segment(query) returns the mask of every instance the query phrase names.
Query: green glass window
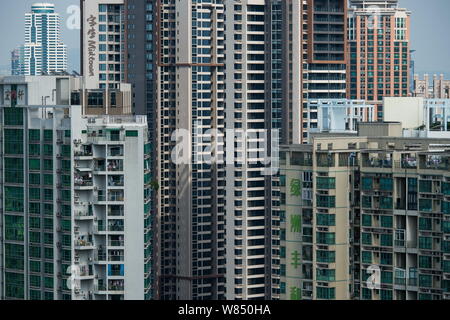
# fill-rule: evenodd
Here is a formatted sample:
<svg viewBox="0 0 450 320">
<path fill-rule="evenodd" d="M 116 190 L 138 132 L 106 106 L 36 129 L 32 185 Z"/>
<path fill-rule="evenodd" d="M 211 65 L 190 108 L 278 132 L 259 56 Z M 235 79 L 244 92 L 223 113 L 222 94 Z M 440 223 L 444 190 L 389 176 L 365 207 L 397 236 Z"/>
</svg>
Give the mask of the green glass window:
<svg viewBox="0 0 450 320">
<path fill-rule="evenodd" d="M 40 198 L 40 189 L 38 188 L 30 188 L 29 191 L 29 196 L 31 200 L 40 200 L 41 196 Z"/>
<path fill-rule="evenodd" d="M 5 294 L 6 298 L 11 298 L 24 299 L 24 275 L 19 273 L 5 272 L 5 276 L 4 280 L 5 284 Z"/>
<path fill-rule="evenodd" d="M 44 277 L 44 287 L 48 289 L 52 289 L 54 284 L 53 279 L 53 277 Z"/>
<path fill-rule="evenodd" d="M 5 178 L 5 182 L 8 183 L 15 183 L 19 184 L 24 182 L 24 163 L 23 159 L 19 158 L 4 158 Z"/>
<path fill-rule="evenodd" d="M 53 244 L 53 234 L 51 233 L 44 233 L 44 244 Z"/>
<path fill-rule="evenodd" d="M 393 294 L 391 290 L 380 290 L 380 296 L 381 300 L 393 300 Z"/>
<path fill-rule="evenodd" d="M 442 185 L 442 193 L 445 195 L 450 195 L 450 182 L 443 182 Z"/>
<path fill-rule="evenodd" d="M 36 174 L 32 173 L 30 174 L 29 175 L 29 183 L 32 185 L 40 185 L 40 174 Z"/>
<path fill-rule="evenodd" d="M 30 275 L 30 286 L 33 287 L 40 287 L 41 285 L 41 277 L 39 276 L 34 275 Z"/>
<path fill-rule="evenodd" d="M 392 265 L 392 253 L 382 252 L 381 255 L 381 260 L 380 258 L 381 264 L 386 265 Z"/>
<path fill-rule="evenodd" d="M 53 160 L 49 159 L 44 159 L 43 162 L 43 169 L 46 171 L 52 171 L 53 169 Z"/>
<path fill-rule="evenodd" d="M 335 215 L 331 214 L 317 214 L 317 225 L 322 226 L 335 226 Z"/>
<path fill-rule="evenodd" d="M 37 214 L 37 215 L 41 213 L 41 207 L 40 203 L 30 202 L 29 205 L 29 210 L 30 214 Z"/>
<path fill-rule="evenodd" d="M 362 226 L 368 227 L 372 226 L 372 217 L 371 215 L 363 214 L 362 217 Z"/>
<path fill-rule="evenodd" d="M 441 263 L 443 263 L 443 271 L 447 273 L 449 273 L 450 271 L 450 260 L 445 260 Z"/>
<path fill-rule="evenodd" d="M 44 200 L 47 201 L 53 201 L 53 190 L 51 189 L 44 189 Z"/>
<path fill-rule="evenodd" d="M 30 271 L 33 272 L 37 272 L 37 273 L 41 272 L 41 263 L 40 261 L 36 261 L 30 260 Z"/>
<path fill-rule="evenodd" d="M 54 264 L 49 262 L 45 262 L 44 265 L 44 272 L 47 274 L 54 274 Z"/>
<path fill-rule="evenodd" d="M 393 216 L 388 216 L 385 215 L 381 216 L 381 226 L 384 228 L 392 228 L 393 226 Z"/>
<path fill-rule="evenodd" d="M 4 154 L 9 155 L 23 155 L 24 151 L 23 146 L 23 130 L 19 129 L 4 129 Z"/>
<path fill-rule="evenodd" d="M 391 178 L 381 178 L 380 181 L 380 189 L 384 191 L 392 191 L 393 189 L 393 179 Z"/>
<path fill-rule="evenodd" d="M 4 187 L 5 193 L 5 211 L 23 213 L 24 209 L 24 193 L 23 188 L 19 187 L 12 187 L 6 186 L 8 187 Z"/>
<path fill-rule="evenodd" d="M 4 124 L 8 126 L 22 126 L 23 124 L 23 109 L 21 108 L 17 108 L 13 107 L 15 108 L 4 108 Z"/>
<path fill-rule="evenodd" d="M 450 202 L 446 201 L 442 201 L 442 212 L 445 214 L 450 214 Z"/>
<path fill-rule="evenodd" d="M 41 167 L 40 166 L 40 160 L 38 159 L 29 159 L 29 169 L 32 170 L 37 170 L 39 171 Z"/>
<path fill-rule="evenodd" d="M 71 164 L 70 160 L 62 160 L 61 163 L 61 167 L 63 171 L 70 171 L 71 169 Z"/>
<path fill-rule="evenodd" d="M 372 197 L 368 196 L 362 196 L 362 207 L 365 208 L 371 208 L 372 206 Z"/>
<path fill-rule="evenodd" d="M 32 142 L 40 142 L 41 139 L 40 134 L 40 130 L 38 129 L 30 129 L 29 132 L 29 141 Z"/>
<path fill-rule="evenodd" d="M 362 251 L 362 262 L 366 264 L 371 264 L 372 262 L 372 252 L 368 251 Z"/>
<path fill-rule="evenodd" d="M 393 238 L 392 234 L 381 234 L 381 245 L 384 246 L 392 246 L 393 244 Z"/>
<path fill-rule="evenodd" d="M 365 177 L 363 178 L 362 179 L 362 188 L 363 190 L 367 190 L 369 191 L 373 189 L 373 178 L 369 177 Z"/>
<path fill-rule="evenodd" d="M 69 175 L 62 175 L 61 178 L 61 182 L 63 186 L 70 186 L 71 184 L 71 176 Z"/>
<path fill-rule="evenodd" d="M 335 244 L 335 233 L 329 232 L 317 232 L 316 235 L 316 239 L 317 243 L 322 244 L 326 244 L 331 245 Z"/>
<path fill-rule="evenodd" d="M 36 229 L 40 229 L 41 225 L 41 221 L 39 217 L 30 217 L 29 220 L 29 224 L 30 228 Z"/>
<path fill-rule="evenodd" d="M 432 277 L 433 276 L 429 275 L 420 274 L 419 277 L 419 286 L 422 287 L 432 287 Z"/>
<path fill-rule="evenodd" d="M 393 209 L 393 201 L 392 197 L 388 197 L 380 196 L 379 200 L 380 202 L 380 208 L 383 209 Z"/>
<path fill-rule="evenodd" d="M 38 144 L 29 144 L 29 155 L 32 156 L 40 156 L 40 145 Z"/>
<path fill-rule="evenodd" d="M 7 269 L 24 270 L 24 249 L 23 245 L 5 243 L 5 266 Z"/>
<path fill-rule="evenodd" d="M 30 258 L 41 258 L 41 248 L 38 246 L 30 246 L 29 248 L 29 252 Z"/>
<path fill-rule="evenodd" d="M 134 131 L 128 130 L 130 131 L 126 131 L 126 136 L 129 137 L 138 137 L 138 131 Z"/>
<path fill-rule="evenodd" d="M 432 191 L 432 181 L 426 180 L 420 180 L 419 183 L 419 191 L 422 192 L 431 193 Z"/>
<path fill-rule="evenodd" d="M 44 174 L 44 185 L 53 185 L 53 175 L 49 174 Z"/>
<path fill-rule="evenodd" d="M 44 248 L 44 258 L 46 259 L 50 259 L 51 261 L 54 257 L 53 249 L 51 248 Z"/>
<path fill-rule="evenodd" d="M 442 232 L 445 233 L 450 233 L 450 221 L 442 221 Z"/>
<path fill-rule="evenodd" d="M 39 232 L 29 232 L 30 243 L 37 244 L 41 243 L 40 234 Z"/>
<path fill-rule="evenodd" d="M 69 220 L 63 219 L 61 224 L 63 232 L 64 231 L 71 231 L 71 220 Z"/>
<path fill-rule="evenodd" d="M 393 273 L 389 271 L 381 271 L 381 283 L 383 283 L 392 284 L 393 280 Z"/>
<path fill-rule="evenodd" d="M 71 206 L 69 205 L 63 205 L 62 208 L 62 215 L 66 217 L 70 217 L 71 215 Z"/>
<path fill-rule="evenodd" d="M 316 253 L 317 261 L 323 263 L 335 263 L 335 255 L 336 257 L 335 251 L 331 251 L 317 250 Z"/>
<path fill-rule="evenodd" d="M 368 233 L 364 233 L 364 231 L 361 235 L 361 238 L 362 244 L 367 245 L 371 245 L 372 243 L 372 234 Z"/>
<path fill-rule="evenodd" d="M 63 158 L 64 157 L 69 157 L 70 159 L 71 153 L 71 146 L 69 145 L 62 145 L 61 150 Z"/>
<path fill-rule="evenodd" d="M 427 212 L 431 212 L 432 210 L 432 199 L 419 199 L 419 210 L 422 211 Z"/>
<path fill-rule="evenodd" d="M 336 185 L 336 179 L 333 177 L 317 177 L 317 188 L 320 189 L 335 189 Z"/>
<path fill-rule="evenodd" d="M 44 130 L 44 141 L 47 142 L 53 142 L 53 131 L 51 130 Z"/>
<path fill-rule="evenodd" d="M 316 280 L 319 281 L 335 281 L 335 270 L 333 269 L 316 269 Z"/>
<path fill-rule="evenodd" d="M 44 213 L 45 215 L 49 215 L 52 216 L 54 212 L 53 204 L 46 204 L 48 203 L 44 204 Z"/>
<path fill-rule="evenodd" d="M 19 241 L 23 241 L 24 239 L 24 217 L 20 216 L 5 215 L 4 217 L 5 231 L 5 240 Z"/>
<path fill-rule="evenodd" d="M 61 197 L 62 201 L 70 202 L 71 200 L 71 191 L 69 190 L 62 190 L 61 193 Z"/>
<path fill-rule="evenodd" d="M 419 256 L 419 268 L 432 268 L 432 257 L 430 256 Z"/>
<path fill-rule="evenodd" d="M 430 237 L 419 237 L 419 248 L 422 249 L 431 249 L 432 247 L 432 238 Z"/>
<path fill-rule="evenodd" d="M 432 219 L 430 218 L 421 218 L 423 217 L 419 218 L 419 230 L 431 231 L 432 229 Z"/>
<path fill-rule="evenodd" d="M 30 300 L 36 301 L 41 300 L 41 291 L 35 290 L 30 290 Z"/>
<path fill-rule="evenodd" d="M 367 288 L 360 288 L 362 289 L 361 291 L 361 295 L 363 300 L 372 300 L 372 290 L 371 290 Z"/>
<path fill-rule="evenodd" d="M 317 207 L 332 208 L 336 207 L 335 206 L 335 196 L 318 195 L 317 198 Z"/>
<path fill-rule="evenodd" d="M 43 150 L 44 156 L 51 156 L 49 157 L 53 156 L 53 146 L 48 144 L 46 144 L 43 146 Z"/>
<path fill-rule="evenodd" d="M 326 299 L 328 300 L 335 299 L 335 288 L 321 287 L 317 287 L 317 299 Z"/>
<path fill-rule="evenodd" d="M 53 228 L 53 218 L 44 218 L 44 229 L 48 230 L 52 230 Z"/>
</svg>

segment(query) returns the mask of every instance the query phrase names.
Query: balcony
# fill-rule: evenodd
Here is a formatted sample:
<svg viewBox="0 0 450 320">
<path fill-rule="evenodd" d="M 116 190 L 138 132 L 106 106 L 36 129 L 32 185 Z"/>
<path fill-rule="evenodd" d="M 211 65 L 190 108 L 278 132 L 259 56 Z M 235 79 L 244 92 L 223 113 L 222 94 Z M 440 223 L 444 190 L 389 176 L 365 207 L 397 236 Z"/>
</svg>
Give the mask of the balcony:
<svg viewBox="0 0 450 320">
<path fill-rule="evenodd" d="M 84 175 L 76 174 L 75 173 L 74 180 L 75 189 L 85 189 L 93 186 L 92 174 L 88 173 Z"/>
<path fill-rule="evenodd" d="M 123 161 L 121 160 L 109 160 L 107 166 L 107 170 L 113 172 L 123 171 Z"/>
<path fill-rule="evenodd" d="M 74 241 L 75 248 L 81 250 L 90 250 L 94 249 L 94 245 L 89 241 L 86 240 L 82 238 L 79 238 Z"/>
<path fill-rule="evenodd" d="M 75 219 L 78 220 L 86 220 L 93 219 L 94 217 L 92 210 L 88 210 L 90 209 L 86 210 L 79 210 L 75 211 Z"/>
<path fill-rule="evenodd" d="M 124 211 L 123 206 L 109 206 L 108 211 L 108 216 L 124 216 Z"/>
<path fill-rule="evenodd" d="M 108 245 L 111 247 L 124 247 L 124 240 L 109 240 Z"/>
<path fill-rule="evenodd" d="M 124 291 L 124 281 L 122 280 L 109 280 L 108 285 L 108 291 Z"/>
<path fill-rule="evenodd" d="M 108 195 L 108 201 L 115 202 L 123 202 L 124 200 L 124 192 L 122 191 L 110 191 Z"/>
<path fill-rule="evenodd" d="M 115 232 L 123 232 L 124 230 L 124 224 L 123 220 L 110 220 L 108 224 L 108 231 Z"/>
<path fill-rule="evenodd" d="M 366 159 L 363 161 L 363 165 L 364 167 L 375 168 L 392 168 L 392 160 L 388 159 L 372 158 L 368 158 L 370 159 Z"/>
<path fill-rule="evenodd" d="M 124 185 L 124 177 L 122 176 L 109 176 L 108 179 L 108 186 L 113 187 L 123 187 Z"/>
<path fill-rule="evenodd" d="M 426 155 L 428 156 L 422 158 L 420 163 L 420 167 L 421 169 L 432 170 L 443 170 L 447 171 L 450 170 L 450 166 L 448 156 L 436 155 Z"/>
<path fill-rule="evenodd" d="M 87 157 L 91 157 L 93 156 L 92 147 L 90 146 L 85 146 L 80 149 L 82 150 L 76 150 L 74 153 L 74 157 L 77 158 Z"/>
</svg>

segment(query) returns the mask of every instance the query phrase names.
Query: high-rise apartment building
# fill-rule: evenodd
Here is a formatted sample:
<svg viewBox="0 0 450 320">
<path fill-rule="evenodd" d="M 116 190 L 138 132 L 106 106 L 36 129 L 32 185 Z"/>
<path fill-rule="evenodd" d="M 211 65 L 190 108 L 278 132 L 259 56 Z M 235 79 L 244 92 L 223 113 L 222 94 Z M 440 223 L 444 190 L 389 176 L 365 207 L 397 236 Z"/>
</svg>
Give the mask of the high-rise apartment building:
<svg viewBox="0 0 450 320">
<path fill-rule="evenodd" d="M 85 79 L 85 84 L 87 88 L 113 89 L 118 88 L 125 78 L 125 48 L 126 44 L 125 25 L 125 15 L 124 0 L 101 0 L 89 1 L 83 0 L 80 2 L 81 8 L 81 66 L 82 74 Z"/>
<path fill-rule="evenodd" d="M 151 299 L 154 279 L 152 260 L 153 253 L 152 234 L 153 217 L 150 210 L 150 191 L 152 187 L 149 165 L 149 145 L 146 116 L 110 115 L 86 116 L 82 114 L 90 109 L 77 104 L 84 91 L 70 89 L 71 77 L 46 77 L 8 77 L 0 79 L 0 104 L 2 145 L 0 166 L 2 171 L 2 195 L 4 195 L 0 212 L 1 227 L 1 297 L 5 299 L 85 299 L 102 300 L 125 299 Z"/>
<path fill-rule="evenodd" d="M 11 54 L 11 75 L 21 75 L 22 73 L 22 69 L 21 69 L 23 65 L 23 61 L 20 60 L 23 58 L 23 47 L 21 46 L 12 51 Z"/>
<path fill-rule="evenodd" d="M 413 95 L 417 97 L 431 98 L 438 99 L 450 99 L 450 80 L 445 80 L 443 73 L 439 77 L 436 75 L 434 75 L 430 86 L 430 78 L 428 74 L 425 74 L 423 80 L 420 79 L 419 75 L 415 74 L 414 77 L 414 86 Z"/>
<path fill-rule="evenodd" d="M 448 139 L 402 138 L 401 123 L 360 123 L 359 135 L 315 135 L 311 144 L 306 146 L 294 145 L 282 148 L 281 166 L 282 170 L 280 178 L 282 196 L 281 217 L 281 298 L 290 300 L 319 299 L 403 300 L 448 299 L 450 263 L 448 234 L 450 222 L 448 217 L 449 173 Z"/>
<path fill-rule="evenodd" d="M 60 18 L 59 14 L 55 12 L 55 8 L 53 4 L 45 3 L 37 3 L 32 5 L 31 12 L 25 15 L 25 44 L 19 48 L 19 63 L 15 70 L 15 74 L 26 75 L 37 75 L 50 74 L 56 72 L 65 72 L 67 69 L 67 47 L 61 42 L 60 27 Z"/>
<path fill-rule="evenodd" d="M 382 104 L 383 97 L 405 97 L 409 95 L 410 81 L 410 12 L 405 9 L 398 7 L 398 0 L 350 0 L 350 7 L 348 17 L 348 52 L 349 56 L 348 99 L 361 99 L 378 106 L 377 117 L 380 121 L 383 115 Z"/>
<path fill-rule="evenodd" d="M 224 141 L 214 136 L 211 150 L 207 149 L 211 135 L 207 130 L 262 130 L 281 126 L 281 104 L 280 83 L 274 78 L 269 88 L 268 70 L 277 69 L 276 78 L 281 76 L 281 2 L 253 1 L 188 1 L 184 2 L 168 1 L 146 2 L 146 12 L 154 16 L 146 19 L 147 30 L 154 28 L 154 32 L 146 32 L 146 53 L 130 40 L 128 69 L 129 81 L 143 87 L 134 77 L 142 77 L 143 68 L 132 70 L 142 64 L 142 59 L 146 60 L 147 95 L 155 89 L 156 130 L 158 161 L 156 165 L 160 184 L 158 209 L 160 216 L 160 298 L 165 299 L 183 298 L 188 299 L 259 299 L 270 296 L 270 288 L 265 285 L 270 282 L 270 247 L 271 201 L 270 192 L 271 178 L 262 175 L 258 157 L 266 150 L 260 145 L 253 151 L 235 152 L 240 161 L 225 164 L 219 160 L 225 158 Z M 184 129 L 191 137 L 187 145 L 188 164 L 175 164 L 171 158 L 176 142 L 171 138 L 176 129 Z M 138 24 L 128 20 L 128 32 L 139 39 L 144 36 L 134 29 Z M 129 17 L 141 7 L 131 1 L 127 7 Z M 210 156 L 220 161 L 211 164 L 196 160 Z M 273 47 L 278 50 L 278 55 L 271 61 L 269 53 Z M 142 13 L 139 24 L 143 25 Z M 273 113 L 268 111 L 274 106 Z M 154 111 L 147 109 L 148 114 Z"/>
</svg>

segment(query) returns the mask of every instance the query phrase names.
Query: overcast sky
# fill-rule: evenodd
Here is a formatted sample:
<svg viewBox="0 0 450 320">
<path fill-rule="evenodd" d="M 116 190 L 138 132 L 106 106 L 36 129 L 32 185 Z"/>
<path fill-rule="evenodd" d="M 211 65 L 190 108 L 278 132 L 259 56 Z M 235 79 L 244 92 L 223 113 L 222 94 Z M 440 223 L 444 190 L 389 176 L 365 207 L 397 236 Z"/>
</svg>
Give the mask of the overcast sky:
<svg viewBox="0 0 450 320">
<path fill-rule="evenodd" d="M 400 5 L 412 11 L 412 49 L 417 50 L 413 57 L 416 62 L 416 73 L 444 73 L 450 79 L 450 20 L 449 16 L 450 10 L 450 0 L 400 0 Z M 2 1 L 2 8 L 0 12 L 0 72 L 10 66 L 10 51 L 24 41 L 24 13 L 30 11 L 31 4 L 40 1 L 21 0 L 9 1 Z M 80 0 L 48 0 L 55 3 L 57 11 L 62 15 L 62 35 L 64 43 L 68 46 L 69 60 L 69 70 L 79 70 L 79 30 L 69 29 L 66 24 L 68 18 L 67 9 L 72 5 L 78 5 Z"/>
</svg>

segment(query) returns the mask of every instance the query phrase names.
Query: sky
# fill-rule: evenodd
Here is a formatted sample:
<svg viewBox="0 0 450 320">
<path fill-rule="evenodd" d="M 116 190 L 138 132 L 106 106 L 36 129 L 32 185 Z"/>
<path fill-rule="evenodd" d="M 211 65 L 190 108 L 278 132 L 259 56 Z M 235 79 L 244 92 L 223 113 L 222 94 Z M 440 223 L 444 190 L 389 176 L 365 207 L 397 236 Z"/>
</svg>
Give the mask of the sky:
<svg viewBox="0 0 450 320">
<path fill-rule="evenodd" d="M 412 49 L 417 50 L 413 55 L 416 67 L 416 73 L 422 74 L 444 73 L 450 80 L 450 20 L 449 16 L 450 10 L 450 0 L 399 0 L 400 6 L 406 8 L 412 12 Z M 0 74 L 10 67 L 10 51 L 24 42 L 24 14 L 30 10 L 32 4 L 40 1 L 24 0 L 12 0 L 2 1 L 2 7 L 0 11 Z M 66 24 L 70 16 L 66 10 L 72 5 L 79 5 L 79 0 L 52 0 L 62 18 L 62 40 L 68 47 L 69 71 L 75 70 L 79 72 L 79 30 L 68 28 Z"/>
</svg>

